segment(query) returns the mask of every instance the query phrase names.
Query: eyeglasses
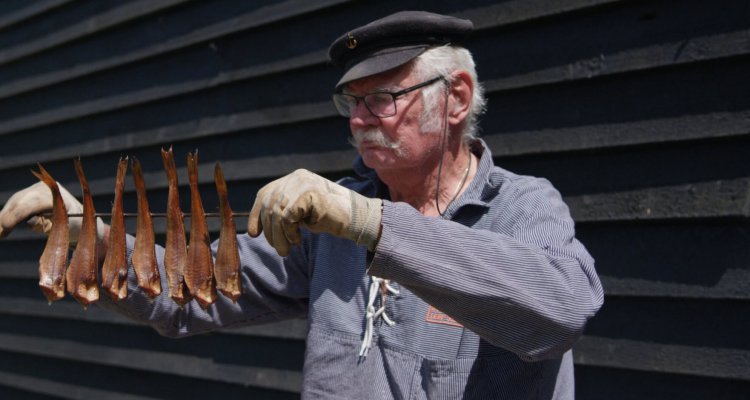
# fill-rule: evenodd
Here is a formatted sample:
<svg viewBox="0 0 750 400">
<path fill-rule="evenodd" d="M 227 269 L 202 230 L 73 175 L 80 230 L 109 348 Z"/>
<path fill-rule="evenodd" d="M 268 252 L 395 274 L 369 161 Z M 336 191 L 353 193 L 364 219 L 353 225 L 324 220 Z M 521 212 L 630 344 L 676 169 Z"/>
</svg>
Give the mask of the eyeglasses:
<svg viewBox="0 0 750 400">
<path fill-rule="evenodd" d="M 440 76 L 396 92 L 379 91 L 366 94 L 363 96 L 357 96 L 338 92 L 333 94 L 333 101 L 339 113 L 343 116 L 347 118 L 351 116 L 353 110 L 361 100 L 372 115 L 381 118 L 391 117 L 397 113 L 396 102 L 396 98 L 408 93 L 427 86 L 444 79 Z"/>
</svg>

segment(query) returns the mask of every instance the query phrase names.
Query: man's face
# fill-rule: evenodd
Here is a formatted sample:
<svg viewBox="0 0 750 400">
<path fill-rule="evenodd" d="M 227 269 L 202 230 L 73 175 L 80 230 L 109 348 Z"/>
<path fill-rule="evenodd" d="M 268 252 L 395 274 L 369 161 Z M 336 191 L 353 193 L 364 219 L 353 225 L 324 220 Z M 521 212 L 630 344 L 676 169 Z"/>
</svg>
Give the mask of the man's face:
<svg viewBox="0 0 750 400">
<path fill-rule="evenodd" d="M 433 158 L 438 154 L 440 135 L 435 132 L 422 132 L 420 118 L 423 108 L 421 90 L 417 90 L 396 98 L 397 114 L 383 119 L 373 116 L 361 101 L 355 108 L 350 118 L 350 127 L 354 143 L 367 166 L 378 171 L 396 170 L 427 165 L 431 156 Z M 407 66 L 352 82 L 348 84 L 346 92 L 355 95 L 362 95 L 377 91 L 385 91 L 394 92 L 420 83 L 411 73 L 411 66 Z M 441 118 L 439 114 L 442 110 L 432 110 L 435 118 Z"/>
</svg>

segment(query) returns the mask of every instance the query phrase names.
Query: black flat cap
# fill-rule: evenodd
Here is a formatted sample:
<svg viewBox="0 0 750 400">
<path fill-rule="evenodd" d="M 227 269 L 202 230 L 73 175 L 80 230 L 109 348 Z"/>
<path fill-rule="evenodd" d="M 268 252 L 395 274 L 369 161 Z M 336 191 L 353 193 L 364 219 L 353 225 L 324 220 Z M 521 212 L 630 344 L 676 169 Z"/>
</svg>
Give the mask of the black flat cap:
<svg viewBox="0 0 750 400">
<path fill-rule="evenodd" d="M 448 44 L 460 44 L 473 31 L 473 23 L 469 20 L 421 11 L 401 11 L 352 30 L 335 40 L 328 50 L 331 63 L 344 69 L 344 75 L 336 85 L 336 89 L 351 81 L 390 70 L 406 63 L 419 55 L 431 47 Z"/>
</svg>

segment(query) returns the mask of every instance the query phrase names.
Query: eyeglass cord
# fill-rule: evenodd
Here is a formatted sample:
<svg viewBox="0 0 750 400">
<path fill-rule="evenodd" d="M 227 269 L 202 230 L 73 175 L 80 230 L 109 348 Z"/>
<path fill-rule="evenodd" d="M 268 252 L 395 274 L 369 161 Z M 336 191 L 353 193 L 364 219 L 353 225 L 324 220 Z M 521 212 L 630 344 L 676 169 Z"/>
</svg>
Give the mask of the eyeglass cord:
<svg viewBox="0 0 750 400">
<path fill-rule="evenodd" d="M 446 85 L 444 107 L 443 132 L 443 136 L 441 140 L 441 157 L 439 162 L 436 187 L 435 204 L 438 213 L 443 219 L 448 209 L 457 198 L 463 187 L 469 174 L 472 163 L 471 151 L 467 149 L 469 157 L 469 161 L 463 176 L 457 187 L 453 196 L 449 202 L 445 205 L 445 210 L 441 211 L 439 203 L 440 187 L 440 180 L 443 163 L 443 156 L 445 153 L 445 148 L 447 140 L 447 114 L 449 87 L 449 83 L 446 79 Z"/>
</svg>

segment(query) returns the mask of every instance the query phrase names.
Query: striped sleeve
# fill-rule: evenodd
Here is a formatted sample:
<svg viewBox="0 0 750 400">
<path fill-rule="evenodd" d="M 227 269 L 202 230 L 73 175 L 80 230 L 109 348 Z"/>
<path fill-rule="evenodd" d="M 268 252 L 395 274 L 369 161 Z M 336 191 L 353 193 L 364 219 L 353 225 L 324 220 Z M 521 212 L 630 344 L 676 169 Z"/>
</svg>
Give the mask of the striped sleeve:
<svg viewBox="0 0 750 400">
<path fill-rule="evenodd" d="M 288 257 L 282 259 L 263 237 L 252 238 L 246 234 L 237 235 L 241 266 L 241 282 L 243 293 L 236 303 L 221 295 L 217 297 L 217 301 L 204 310 L 193 300 L 181 308 L 173 302 L 166 290 L 152 301 L 137 285 L 132 263 L 129 263 L 128 288 L 128 299 L 114 302 L 106 296 L 101 296 L 98 306 L 118 313 L 130 319 L 149 325 L 162 335 L 170 337 L 183 337 L 207 332 L 220 328 L 257 324 L 307 316 L 308 307 L 309 281 L 306 256 L 308 249 L 297 246 Z M 163 288 L 168 288 L 163 263 L 164 248 L 157 245 L 155 249 Z M 128 261 L 133 250 L 134 238 L 127 235 Z M 211 245 L 214 256 L 218 245 L 216 241 Z"/>
<path fill-rule="evenodd" d="M 520 181 L 506 184 L 504 190 L 511 193 L 497 196 L 482 213 L 456 213 L 456 221 L 425 217 L 408 205 L 386 201 L 384 205 L 381 238 L 368 271 L 372 275 L 393 280 L 408 288 L 428 303 L 450 316 L 492 344 L 512 352 L 527 361 L 558 357 L 570 349 L 582 331 L 586 321 L 596 313 L 603 301 L 603 292 L 594 268 L 594 261 L 583 246 L 574 238 L 574 226 L 567 207 L 556 190 L 545 180 L 521 176 Z M 470 216 L 462 221 L 461 214 Z"/>
</svg>

